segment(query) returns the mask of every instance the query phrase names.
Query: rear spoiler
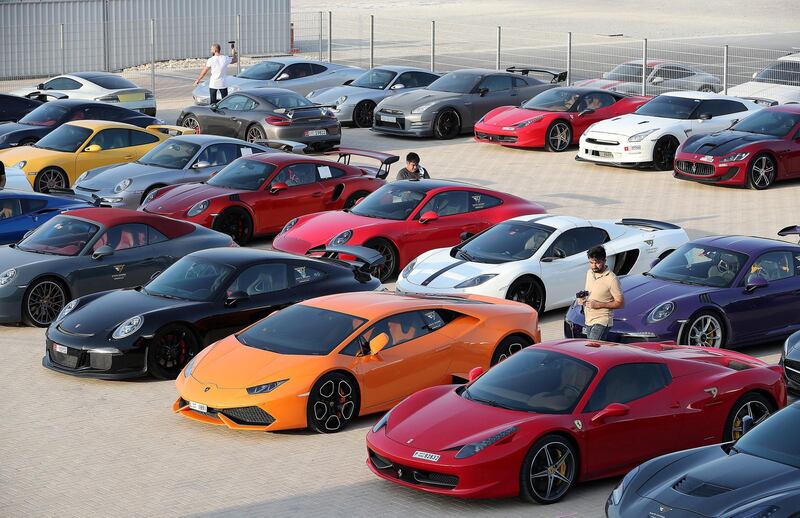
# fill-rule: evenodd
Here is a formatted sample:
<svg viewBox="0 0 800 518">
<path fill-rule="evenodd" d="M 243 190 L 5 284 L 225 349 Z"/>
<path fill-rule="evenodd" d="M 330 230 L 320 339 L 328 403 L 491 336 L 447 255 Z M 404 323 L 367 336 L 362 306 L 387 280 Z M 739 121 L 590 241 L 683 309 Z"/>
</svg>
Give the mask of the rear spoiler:
<svg viewBox="0 0 800 518">
<path fill-rule="evenodd" d="M 399 161 L 400 156 L 374 151 L 366 150 L 355 148 L 346 148 L 340 147 L 335 150 L 327 152 L 324 155 L 338 155 L 337 161 L 350 166 L 351 156 L 357 156 L 369 158 L 377 160 L 381 163 L 376 176 L 380 179 L 384 179 L 388 177 L 390 166 Z"/>
<path fill-rule="evenodd" d="M 352 265 L 356 273 L 369 276 L 371 275 L 370 270 L 384 263 L 385 259 L 382 254 L 373 249 L 362 246 L 349 246 L 345 245 L 333 246 L 327 246 L 323 245 L 312 249 L 307 252 L 307 256 L 317 253 L 322 253 L 322 258 L 338 260 Z M 345 261 L 339 258 L 339 255 L 345 255 L 355 257 L 357 261 Z"/>
<path fill-rule="evenodd" d="M 751 101 L 761 106 L 769 107 L 776 106 L 780 103 L 777 101 L 772 99 L 756 97 L 739 97 L 745 100 Z"/>
<path fill-rule="evenodd" d="M 34 91 L 24 96 L 26 98 L 43 102 L 46 102 L 52 99 L 54 100 L 69 99 L 68 95 L 60 92 L 52 92 Z"/>
<path fill-rule="evenodd" d="M 197 133 L 196 129 L 182 126 L 171 125 L 161 124 L 155 124 L 146 126 L 145 130 L 155 131 L 166 134 L 171 136 L 184 135 L 191 135 Z"/>
<path fill-rule="evenodd" d="M 789 226 L 782 229 L 778 232 L 779 237 L 780 236 L 784 236 L 795 235 L 800 236 L 800 225 L 796 225 L 794 226 Z"/>
<path fill-rule="evenodd" d="M 533 68 L 513 66 L 506 69 L 507 72 L 515 73 L 519 73 L 524 76 L 528 76 L 532 72 L 547 74 L 552 76 L 551 83 L 555 84 L 563 82 L 566 80 L 568 73 L 567 71 L 539 68 Z"/>
<path fill-rule="evenodd" d="M 74 190 L 66 188 L 51 188 L 46 187 L 41 190 L 42 193 L 52 195 L 72 198 L 89 203 L 96 207 L 100 207 L 103 199 L 99 196 L 93 193 L 89 196 L 82 195 L 75 192 Z"/>
<path fill-rule="evenodd" d="M 681 228 L 680 226 L 670 223 L 656 220 L 633 218 L 624 218 L 617 223 L 618 224 L 628 226 L 636 226 L 650 228 L 657 230 L 677 230 Z"/>
<path fill-rule="evenodd" d="M 258 139 L 253 141 L 254 143 L 262 145 L 289 153 L 304 154 L 307 147 L 307 145 L 296 141 Z"/>
<path fill-rule="evenodd" d="M 315 105 L 299 107 L 289 109 L 283 108 L 279 108 L 273 111 L 279 114 L 284 115 L 290 119 L 298 112 L 306 111 L 311 110 L 317 110 L 329 107 L 326 105 L 319 105 L 313 104 Z"/>
</svg>

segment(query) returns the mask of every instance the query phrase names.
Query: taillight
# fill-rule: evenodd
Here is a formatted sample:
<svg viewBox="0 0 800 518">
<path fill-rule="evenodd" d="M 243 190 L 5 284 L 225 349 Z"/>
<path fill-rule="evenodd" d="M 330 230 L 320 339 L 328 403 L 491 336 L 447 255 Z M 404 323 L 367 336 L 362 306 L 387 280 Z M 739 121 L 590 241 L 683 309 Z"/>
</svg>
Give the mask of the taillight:
<svg viewBox="0 0 800 518">
<path fill-rule="evenodd" d="M 265 123 L 275 126 L 287 126 L 291 125 L 291 120 L 283 117 L 277 116 L 269 116 L 265 118 Z"/>
</svg>

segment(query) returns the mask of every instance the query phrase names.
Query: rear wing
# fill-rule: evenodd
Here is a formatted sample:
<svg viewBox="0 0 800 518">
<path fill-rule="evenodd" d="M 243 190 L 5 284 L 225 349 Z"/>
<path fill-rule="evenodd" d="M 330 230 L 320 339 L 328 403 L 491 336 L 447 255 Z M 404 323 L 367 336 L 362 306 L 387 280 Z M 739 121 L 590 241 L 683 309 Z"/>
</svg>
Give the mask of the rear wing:
<svg viewBox="0 0 800 518">
<path fill-rule="evenodd" d="M 740 97 L 740 99 L 751 101 L 761 106 L 767 107 L 776 106 L 780 103 L 775 100 L 766 98 L 754 97 L 744 97 Z"/>
<path fill-rule="evenodd" d="M 784 236 L 795 235 L 800 236 L 800 225 L 796 225 L 794 226 L 789 226 L 782 229 L 778 232 L 779 237 L 780 236 Z"/>
<path fill-rule="evenodd" d="M 66 197 L 89 203 L 96 207 L 100 207 L 102 203 L 102 198 L 96 194 L 92 193 L 91 196 L 82 195 L 75 192 L 74 190 L 66 188 L 50 188 L 46 187 L 41 190 L 42 193 L 58 196 Z"/>
<path fill-rule="evenodd" d="M 655 230 L 678 230 L 682 227 L 671 223 L 655 220 L 635 218 L 624 218 L 616 224 L 628 226 L 643 227 Z"/>
<path fill-rule="evenodd" d="M 533 68 L 513 66 L 507 68 L 506 71 L 512 73 L 519 73 L 524 76 L 528 76 L 531 72 L 535 72 L 545 74 L 552 76 L 551 83 L 555 84 L 563 82 L 566 80 L 568 73 L 567 71 L 539 68 Z"/>
<path fill-rule="evenodd" d="M 145 126 L 147 130 L 154 131 L 158 132 L 172 136 L 185 135 L 190 135 L 198 133 L 196 129 L 182 126 L 159 124 Z"/>
<path fill-rule="evenodd" d="M 258 139 L 253 141 L 253 143 L 262 145 L 288 153 L 304 154 L 307 147 L 307 145 L 296 141 Z"/>
<path fill-rule="evenodd" d="M 389 172 L 391 165 L 399 161 L 400 156 L 374 151 L 366 150 L 355 148 L 346 148 L 340 147 L 335 150 L 324 153 L 327 155 L 338 155 L 337 161 L 349 166 L 352 156 L 359 156 L 378 160 L 381 164 L 378 169 L 376 177 L 380 179 L 384 179 L 388 177 Z"/>
<path fill-rule="evenodd" d="M 307 255 L 322 253 L 321 258 L 336 260 L 351 265 L 361 281 L 367 281 L 371 275 L 371 270 L 385 262 L 384 256 L 376 250 L 362 246 L 349 246 L 345 245 L 333 246 L 327 246 L 323 245 L 312 249 L 307 252 Z M 341 259 L 341 255 L 355 257 L 354 261 L 345 260 Z"/>
<path fill-rule="evenodd" d="M 326 105 L 318 105 L 314 104 L 314 105 L 292 108 L 280 108 L 273 110 L 277 113 L 285 116 L 291 119 L 297 114 L 306 111 L 326 109 L 329 107 Z"/>
</svg>

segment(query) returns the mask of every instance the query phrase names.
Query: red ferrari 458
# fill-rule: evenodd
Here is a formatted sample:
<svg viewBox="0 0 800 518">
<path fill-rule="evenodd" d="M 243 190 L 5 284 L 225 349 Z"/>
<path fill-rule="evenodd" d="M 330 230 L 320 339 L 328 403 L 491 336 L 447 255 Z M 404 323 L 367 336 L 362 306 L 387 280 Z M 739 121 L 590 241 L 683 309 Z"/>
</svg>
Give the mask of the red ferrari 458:
<svg viewBox="0 0 800 518">
<path fill-rule="evenodd" d="M 474 369 L 469 384 L 433 387 L 413 394 L 390 411 L 367 433 L 368 467 L 380 477 L 413 488 L 440 494 L 477 498 L 520 496 L 531 502 L 552 503 L 562 499 L 575 482 L 623 474 L 644 461 L 670 452 L 738 439 L 749 424 L 757 424 L 786 404 L 786 389 L 778 366 L 767 366 L 764 362 L 733 351 L 653 343 L 627 345 L 579 340 L 547 342 L 522 350 L 482 375 Z"/>
</svg>

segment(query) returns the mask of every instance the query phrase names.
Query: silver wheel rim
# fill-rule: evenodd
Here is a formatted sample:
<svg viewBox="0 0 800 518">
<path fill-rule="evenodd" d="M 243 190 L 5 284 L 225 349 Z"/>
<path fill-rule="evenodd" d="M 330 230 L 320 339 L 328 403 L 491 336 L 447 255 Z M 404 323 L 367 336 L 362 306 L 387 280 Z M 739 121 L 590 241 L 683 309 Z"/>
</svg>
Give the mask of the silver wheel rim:
<svg viewBox="0 0 800 518">
<path fill-rule="evenodd" d="M 330 432 L 338 431 L 343 427 L 354 417 L 356 408 L 353 399 L 353 388 L 348 381 L 328 379 L 317 390 L 318 400 L 313 403 L 312 410 L 314 418 L 325 431 Z"/>
<path fill-rule="evenodd" d="M 52 189 L 55 188 L 57 189 L 66 187 L 63 176 L 60 172 L 52 169 L 48 169 L 40 173 L 39 184 L 39 188 L 40 192 L 44 188 Z"/>
<path fill-rule="evenodd" d="M 255 141 L 264 139 L 263 132 L 257 127 L 253 127 L 247 130 L 247 141 L 251 143 Z"/>
<path fill-rule="evenodd" d="M 767 188 L 772 182 L 772 180 L 775 170 L 772 160 L 767 157 L 762 156 L 755 160 L 752 166 L 752 173 L 751 173 L 753 184 L 759 188 Z"/>
<path fill-rule="evenodd" d="M 199 127 L 199 123 L 195 118 L 191 117 L 187 117 L 182 123 L 183 126 L 186 127 L 197 130 Z"/>
<path fill-rule="evenodd" d="M 570 142 L 569 129 L 567 125 L 563 123 L 556 123 L 551 129 L 548 139 L 551 148 L 557 151 L 562 151 L 568 147 Z"/>
<path fill-rule="evenodd" d="M 497 363 L 500 363 L 507 359 L 512 355 L 520 351 L 524 348 L 523 344 L 518 342 L 514 342 L 507 347 L 505 351 L 504 351 L 499 355 Z"/>
<path fill-rule="evenodd" d="M 711 315 L 704 315 L 694 321 L 689 330 L 688 339 L 689 345 L 717 348 L 721 347 L 722 343 L 722 326 L 719 320 L 715 317 Z"/>
<path fill-rule="evenodd" d="M 65 295 L 63 289 L 56 282 L 50 281 L 43 281 L 34 286 L 28 297 L 27 305 L 29 314 L 32 320 L 38 325 L 46 325 L 51 323 L 59 313 L 65 304 Z"/>
<path fill-rule="evenodd" d="M 770 415 L 770 411 L 768 407 L 760 401 L 749 401 L 740 407 L 737 411 L 734 417 L 731 430 L 731 439 L 735 441 L 743 435 L 743 417 L 750 416 L 753 420 L 753 426 L 757 425 L 764 421 Z"/>
<path fill-rule="evenodd" d="M 529 476 L 531 489 L 538 498 L 544 501 L 554 501 L 563 496 L 571 487 L 575 474 L 575 460 L 568 446 L 560 442 L 550 442 L 541 447 L 534 456 Z"/>
</svg>

